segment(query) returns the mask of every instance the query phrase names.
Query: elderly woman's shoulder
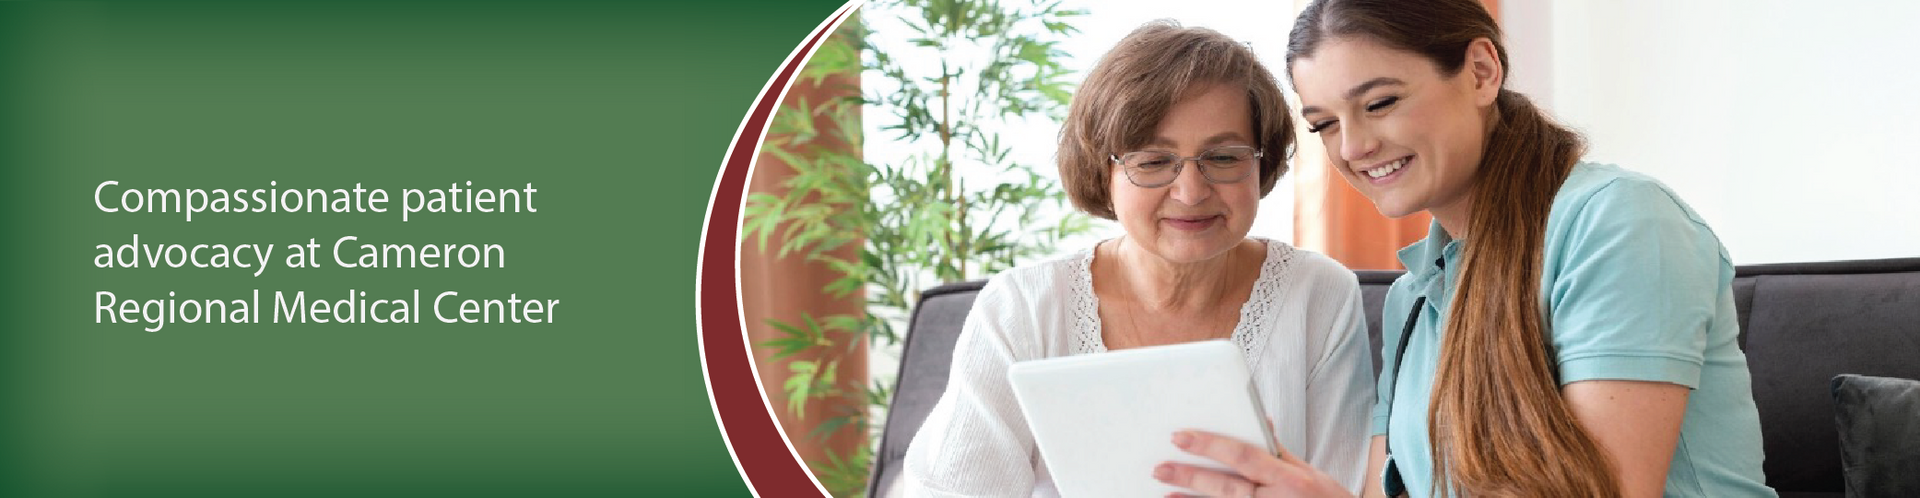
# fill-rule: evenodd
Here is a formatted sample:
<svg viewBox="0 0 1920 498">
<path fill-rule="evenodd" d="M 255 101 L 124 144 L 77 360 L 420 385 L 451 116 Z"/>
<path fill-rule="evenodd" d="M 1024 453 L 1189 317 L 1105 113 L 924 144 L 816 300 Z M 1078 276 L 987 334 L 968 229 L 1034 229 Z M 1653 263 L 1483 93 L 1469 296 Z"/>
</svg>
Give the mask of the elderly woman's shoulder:
<svg viewBox="0 0 1920 498">
<path fill-rule="evenodd" d="M 1284 242 L 1269 240 L 1265 241 L 1269 245 L 1270 257 L 1276 254 L 1285 258 L 1285 270 L 1290 278 L 1284 279 L 1296 284 L 1328 289 L 1349 289 L 1358 287 L 1356 274 L 1339 262 L 1321 253 L 1292 246 Z"/>
<path fill-rule="evenodd" d="M 1028 262 L 1000 272 L 989 278 L 982 292 L 1009 293 L 1029 298 L 1043 297 L 1059 295 L 1084 283 L 1090 284 L 1089 265 L 1091 261 L 1091 247 L 1042 260 Z"/>
</svg>

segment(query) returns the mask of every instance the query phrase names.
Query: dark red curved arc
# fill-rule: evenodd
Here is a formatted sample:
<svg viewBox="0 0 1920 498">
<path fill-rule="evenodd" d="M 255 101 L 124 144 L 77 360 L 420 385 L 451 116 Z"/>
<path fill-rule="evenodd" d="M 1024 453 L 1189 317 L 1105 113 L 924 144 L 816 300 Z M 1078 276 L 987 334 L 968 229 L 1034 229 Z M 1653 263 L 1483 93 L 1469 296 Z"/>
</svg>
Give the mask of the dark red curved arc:
<svg viewBox="0 0 1920 498">
<path fill-rule="evenodd" d="M 706 225 L 699 276 L 701 284 L 699 316 L 709 387 L 720 423 L 750 488 L 764 496 L 792 496 L 796 493 L 819 492 L 803 463 L 794 458 L 755 379 L 740 320 L 736 286 L 737 221 L 748 173 L 767 121 L 778 106 L 779 97 L 803 63 L 805 57 L 851 9 L 840 12 L 811 36 L 757 99 L 724 164 Z"/>
</svg>

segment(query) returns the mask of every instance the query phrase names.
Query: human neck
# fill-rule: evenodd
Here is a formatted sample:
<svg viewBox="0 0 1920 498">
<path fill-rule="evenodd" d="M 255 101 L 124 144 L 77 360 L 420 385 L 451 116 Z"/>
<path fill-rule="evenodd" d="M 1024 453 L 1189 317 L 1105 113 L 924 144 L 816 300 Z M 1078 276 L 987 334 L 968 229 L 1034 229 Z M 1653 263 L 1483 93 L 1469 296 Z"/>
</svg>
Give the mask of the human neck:
<svg viewBox="0 0 1920 498">
<path fill-rule="evenodd" d="M 1438 222 L 1452 240 L 1461 240 L 1465 239 L 1470 230 L 1471 210 L 1470 194 L 1461 196 L 1459 200 L 1444 206 L 1436 206 L 1428 209 L 1434 220 Z"/>
<path fill-rule="evenodd" d="M 1239 244 L 1216 257 L 1197 262 L 1176 262 L 1168 261 L 1141 248 L 1131 238 L 1123 237 L 1115 242 L 1110 254 L 1116 263 L 1115 268 L 1120 288 L 1145 310 L 1165 312 L 1212 309 L 1225 299 L 1242 252 Z"/>
</svg>

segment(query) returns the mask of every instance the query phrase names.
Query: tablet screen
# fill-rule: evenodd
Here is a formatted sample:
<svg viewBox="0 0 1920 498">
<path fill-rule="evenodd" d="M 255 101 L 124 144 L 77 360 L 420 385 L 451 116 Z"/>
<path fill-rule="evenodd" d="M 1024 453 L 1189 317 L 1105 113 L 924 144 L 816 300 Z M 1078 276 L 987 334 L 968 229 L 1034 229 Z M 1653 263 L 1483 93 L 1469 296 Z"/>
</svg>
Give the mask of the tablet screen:
<svg viewBox="0 0 1920 498">
<path fill-rule="evenodd" d="M 1175 431 L 1193 429 L 1215 432 L 1265 446 L 1271 454 L 1276 446 L 1240 348 L 1226 340 L 1199 342 L 1021 362 L 1009 369 L 1009 378 L 1042 458 L 1063 497 L 1161 496 L 1183 490 L 1152 479 L 1152 469 L 1163 462 L 1175 461 L 1226 470 L 1217 463 L 1184 453 L 1170 442 Z"/>
</svg>

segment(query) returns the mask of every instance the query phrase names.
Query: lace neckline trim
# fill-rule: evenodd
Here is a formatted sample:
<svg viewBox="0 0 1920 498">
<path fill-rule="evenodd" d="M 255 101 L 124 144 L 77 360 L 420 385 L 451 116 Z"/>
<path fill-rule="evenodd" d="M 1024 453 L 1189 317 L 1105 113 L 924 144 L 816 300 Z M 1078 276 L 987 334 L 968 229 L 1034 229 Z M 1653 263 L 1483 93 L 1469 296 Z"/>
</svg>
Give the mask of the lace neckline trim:
<svg viewBox="0 0 1920 498">
<path fill-rule="evenodd" d="M 1266 257 L 1247 300 L 1241 307 L 1239 321 L 1229 338 L 1243 350 L 1250 367 L 1257 364 L 1267 343 L 1267 335 L 1257 333 L 1265 329 L 1273 313 L 1274 304 L 1286 288 L 1284 284 L 1294 249 L 1286 244 L 1262 238 L 1254 238 L 1266 246 Z M 1072 304 L 1075 329 L 1073 355 L 1107 352 L 1099 316 L 1099 300 L 1093 289 L 1091 269 L 1095 251 L 1099 243 L 1076 254 L 1073 260 Z"/>
</svg>

